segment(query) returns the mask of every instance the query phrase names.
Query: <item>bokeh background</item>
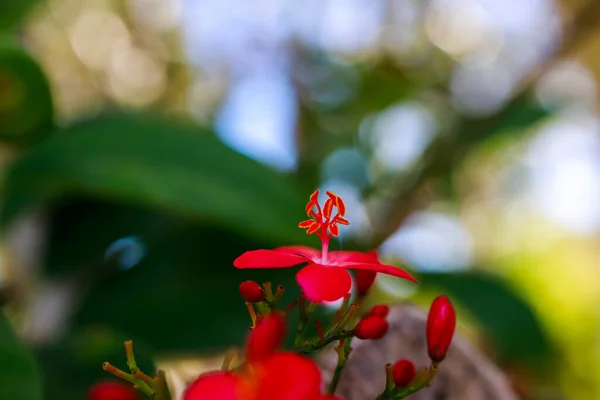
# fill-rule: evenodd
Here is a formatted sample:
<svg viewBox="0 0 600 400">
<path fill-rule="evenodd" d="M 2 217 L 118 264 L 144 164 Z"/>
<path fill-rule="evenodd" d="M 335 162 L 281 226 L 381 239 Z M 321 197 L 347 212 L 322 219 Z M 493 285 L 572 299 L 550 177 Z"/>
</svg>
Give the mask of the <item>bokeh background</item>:
<svg viewBox="0 0 600 400">
<path fill-rule="evenodd" d="M 506 372 L 523 399 L 600 399 L 600 124 L 597 89 L 600 72 L 600 3 L 596 0 L 351 0 L 301 1 L 269 0 L 5 0 L 0 3 L 0 81 L 1 197 L 0 285 L 5 318 L 0 319 L 0 391 L 10 399 L 80 399 L 91 382 L 108 377 L 99 367 L 104 360 L 125 367 L 122 339 L 133 338 L 143 367 L 151 371 L 154 361 L 172 367 L 208 357 L 242 341 L 249 320 L 237 290 L 238 282 L 249 278 L 287 284 L 290 301 L 296 291 L 292 270 L 246 272 L 233 269 L 232 260 L 244 250 L 290 244 L 319 244 L 297 228 L 308 196 L 315 188 L 333 190 L 347 202 L 351 224 L 332 246 L 338 249 L 379 249 L 383 261 L 405 266 L 420 279 L 419 287 L 380 276 L 370 302 L 410 300 L 427 305 L 436 294 L 447 293 L 459 308 L 460 329 Z"/>
</svg>

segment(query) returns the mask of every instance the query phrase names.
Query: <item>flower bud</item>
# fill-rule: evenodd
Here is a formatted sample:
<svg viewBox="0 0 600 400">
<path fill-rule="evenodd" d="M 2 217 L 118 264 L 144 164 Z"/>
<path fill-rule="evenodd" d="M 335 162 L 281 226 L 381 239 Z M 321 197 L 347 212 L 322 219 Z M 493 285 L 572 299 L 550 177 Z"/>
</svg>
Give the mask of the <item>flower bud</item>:
<svg viewBox="0 0 600 400">
<path fill-rule="evenodd" d="M 355 333 L 356 337 L 363 340 L 374 339 L 381 339 L 387 332 L 389 328 L 389 324 L 384 318 L 377 316 L 369 316 L 358 323 L 355 328 Z"/>
<path fill-rule="evenodd" d="M 141 398 L 132 385 L 116 381 L 101 381 L 90 387 L 86 396 L 86 400 L 141 400 Z"/>
<path fill-rule="evenodd" d="M 366 315 L 362 318 L 366 318 L 370 316 L 378 316 L 384 318 L 386 318 L 389 312 L 389 306 L 385 305 L 377 305 L 373 307 L 365 314 Z"/>
<path fill-rule="evenodd" d="M 364 296 L 368 293 L 374 282 L 376 277 L 377 273 L 372 271 L 366 270 L 361 270 L 359 269 L 355 271 L 355 278 L 357 290 L 358 295 Z"/>
<path fill-rule="evenodd" d="M 265 293 L 259 284 L 253 281 L 245 281 L 239 285 L 239 290 L 242 296 L 246 301 L 254 303 L 263 301 L 265 297 Z"/>
<path fill-rule="evenodd" d="M 395 385 L 402 387 L 407 386 L 414 378 L 416 374 L 416 370 L 414 365 L 411 361 L 406 359 L 402 359 L 395 363 L 392 369 L 392 375 Z"/>
<path fill-rule="evenodd" d="M 426 334 L 428 349 L 428 354 L 431 360 L 435 362 L 440 362 L 446 357 L 446 353 L 451 343 L 455 329 L 456 323 L 456 316 L 454 308 L 452 304 L 446 296 L 439 296 L 433 302 L 430 309 L 427 322 Z"/>
</svg>

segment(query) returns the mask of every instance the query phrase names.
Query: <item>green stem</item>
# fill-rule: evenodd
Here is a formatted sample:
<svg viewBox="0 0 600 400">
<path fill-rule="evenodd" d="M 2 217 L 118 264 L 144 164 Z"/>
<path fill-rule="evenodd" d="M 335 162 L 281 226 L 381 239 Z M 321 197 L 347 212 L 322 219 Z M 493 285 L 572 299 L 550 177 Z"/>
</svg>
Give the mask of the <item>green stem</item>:
<svg viewBox="0 0 600 400">
<path fill-rule="evenodd" d="M 168 388 L 164 371 L 158 370 L 155 378 L 154 379 L 154 384 L 153 388 L 155 389 L 155 393 L 153 399 L 154 400 L 171 400 L 172 398 Z"/>
<path fill-rule="evenodd" d="M 328 336 L 322 341 L 320 339 L 314 343 L 304 344 L 304 347 L 300 349 L 296 349 L 302 354 L 307 355 L 319 350 L 336 341 L 340 341 L 346 339 L 351 342 L 354 331 L 342 331 L 342 332 Z"/>
<path fill-rule="evenodd" d="M 336 349 L 338 356 L 338 360 L 330 383 L 327 390 L 327 395 L 332 395 L 334 394 L 340 379 L 341 375 L 349 356 L 352 349 L 351 346 L 352 337 L 341 339 Z"/>
</svg>

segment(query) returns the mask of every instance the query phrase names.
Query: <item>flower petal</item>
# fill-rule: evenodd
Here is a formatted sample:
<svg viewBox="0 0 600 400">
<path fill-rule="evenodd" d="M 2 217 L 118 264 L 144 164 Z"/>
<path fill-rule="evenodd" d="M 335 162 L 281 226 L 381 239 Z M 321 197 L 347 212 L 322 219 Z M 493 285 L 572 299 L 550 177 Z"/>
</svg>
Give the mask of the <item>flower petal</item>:
<svg viewBox="0 0 600 400">
<path fill-rule="evenodd" d="M 330 266 L 326 266 L 319 264 L 310 264 L 300 270 L 296 275 L 296 279 L 299 285 L 308 299 L 314 302 L 335 301 L 347 295 L 351 289 L 352 282 L 350 274 L 343 268 Z"/>
<path fill-rule="evenodd" d="M 275 250 L 255 250 L 253 251 L 247 251 L 235 259 L 233 264 L 237 268 L 281 268 L 290 267 L 310 261 L 306 257 L 288 252 Z"/>
<path fill-rule="evenodd" d="M 414 277 L 413 277 L 407 272 L 399 268 L 394 266 L 376 263 L 343 262 L 339 264 L 339 266 L 350 269 L 356 269 L 372 271 L 385 274 L 394 276 L 399 278 L 406 279 L 418 283 Z"/>
<path fill-rule="evenodd" d="M 321 374 L 319 369 L 314 361 L 294 353 L 288 352 L 279 352 L 266 359 L 260 366 L 264 369 L 264 373 L 261 379 L 256 399 L 275 400 L 310 400 L 320 398 L 321 384 Z"/>
<path fill-rule="evenodd" d="M 199 376 L 185 391 L 181 400 L 206 400 L 210 399 L 229 400 L 239 400 L 237 390 L 238 378 L 229 372 L 214 371 Z"/>
<path fill-rule="evenodd" d="M 362 263 L 379 263 L 376 252 L 370 252 L 366 253 L 357 251 L 333 251 L 328 253 L 327 260 L 333 264 L 336 265 L 347 262 Z"/>
<path fill-rule="evenodd" d="M 321 251 L 310 247 L 304 246 L 283 246 L 285 247 L 280 247 L 275 250 L 278 251 L 282 251 L 303 256 L 308 258 L 316 262 L 320 261 L 322 253 Z"/>
<path fill-rule="evenodd" d="M 246 347 L 246 359 L 250 361 L 258 360 L 266 357 L 274 353 L 276 349 L 280 346 L 285 336 L 286 330 L 286 323 L 284 318 L 280 314 L 272 313 L 267 316 L 250 332 Z"/>
</svg>

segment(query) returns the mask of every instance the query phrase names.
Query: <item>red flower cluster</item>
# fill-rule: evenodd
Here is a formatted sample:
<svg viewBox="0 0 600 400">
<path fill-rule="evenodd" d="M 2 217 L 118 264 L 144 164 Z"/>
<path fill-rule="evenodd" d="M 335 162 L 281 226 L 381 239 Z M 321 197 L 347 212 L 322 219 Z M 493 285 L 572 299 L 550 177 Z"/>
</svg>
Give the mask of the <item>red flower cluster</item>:
<svg viewBox="0 0 600 400">
<path fill-rule="evenodd" d="M 318 366 L 311 360 L 296 353 L 277 350 L 285 337 L 285 320 L 278 314 L 269 314 L 250 332 L 246 346 L 246 360 L 237 370 L 211 372 L 200 376 L 188 387 L 184 395 L 183 400 L 291 400 L 342 400 L 337 397 L 331 396 L 326 396 L 321 393 L 321 375 Z"/>
<path fill-rule="evenodd" d="M 381 264 L 374 252 L 365 253 L 354 251 L 329 251 L 330 238 L 339 234 L 338 224 L 346 225 L 350 224 L 345 218 L 346 207 L 342 199 L 331 192 L 327 192 L 328 198 L 322 207 L 318 201 L 318 189 L 310 197 L 306 210 L 309 219 L 300 223 L 299 227 L 307 229 L 307 234 L 315 234 L 321 239 L 321 250 L 303 246 L 291 246 L 283 247 L 273 250 L 257 250 L 245 252 L 233 262 L 236 268 L 283 268 L 296 266 L 305 263 L 309 263 L 297 273 L 296 279 L 308 299 L 314 302 L 334 301 L 342 298 L 350 292 L 352 282 L 348 269 L 354 269 L 364 276 L 359 279 L 359 291 L 365 293 L 372 284 L 376 273 L 382 273 L 417 282 L 410 274 L 394 266 Z"/>
</svg>

